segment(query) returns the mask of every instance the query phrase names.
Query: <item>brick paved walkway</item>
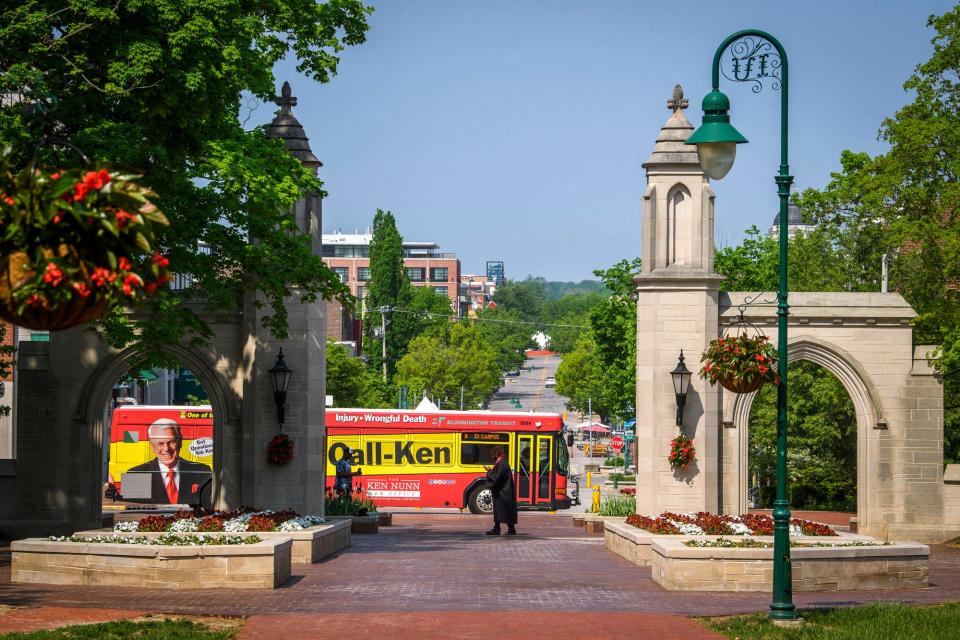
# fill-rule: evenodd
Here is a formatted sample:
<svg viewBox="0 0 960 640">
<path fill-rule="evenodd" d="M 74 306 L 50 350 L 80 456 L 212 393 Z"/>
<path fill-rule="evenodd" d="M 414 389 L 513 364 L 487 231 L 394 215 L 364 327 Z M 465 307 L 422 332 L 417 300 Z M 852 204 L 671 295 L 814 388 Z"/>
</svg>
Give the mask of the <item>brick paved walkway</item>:
<svg viewBox="0 0 960 640">
<path fill-rule="evenodd" d="M 482 534 L 489 525 L 487 518 L 465 514 L 395 514 L 394 526 L 381 528 L 378 535 L 354 536 L 352 548 L 317 565 L 293 565 L 293 576 L 282 588 L 270 591 L 216 590 L 166 590 L 9 584 L 9 554 L 0 554 L 0 604 L 23 606 L 102 607 L 167 613 L 221 615 L 305 614 L 411 612 L 426 620 L 439 611 L 477 621 L 480 630 L 486 617 L 478 612 L 609 612 L 675 614 L 683 616 L 725 615 L 765 610 L 770 600 L 768 594 L 665 592 L 651 580 L 649 568 L 635 567 L 604 549 L 600 536 L 586 536 L 581 528 L 572 527 L 569 516 L 521 513 L 520 536 L 493 538 Z M 960 600 L 960 549 L 935 545 L 931 560 L 931 588 L 924 590 L 795 594 L 795 601 L 799 607 L 844 605 L 880 601 L 927 603 Z M 396 616 L 375 616 L 386 633 L 392 623 Z M 517 613 L 518 625 L 529 616 Z M 370 616 L 364 615 L 362 627 Z"/>
<path fill-rule="evenodd" d="M 25 632 L 52 629 L 64 626 L 112 621 L 137 617 L 142 613 L 135 611 L 110 609 L 67 607 L 32 607 L 28 608 L 16 609 L 0 615 L 0 634 L 15 632 Z"/>
</svg>

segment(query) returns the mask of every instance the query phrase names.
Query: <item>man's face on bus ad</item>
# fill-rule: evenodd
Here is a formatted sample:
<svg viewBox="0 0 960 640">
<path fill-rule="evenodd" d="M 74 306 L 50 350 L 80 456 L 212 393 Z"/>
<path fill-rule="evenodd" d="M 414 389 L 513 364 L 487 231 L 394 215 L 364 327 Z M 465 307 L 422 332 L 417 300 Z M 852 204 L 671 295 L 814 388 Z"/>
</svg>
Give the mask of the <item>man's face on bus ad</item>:
<svg viewBox="0 0 960 640">
<path fill-rule="evenodd" d="M 175 431 L 170 428 L 157 430 L 150 438 L 150 445 L 159 462 L 169 467 L 173 466 L 177 463 L 182 442 L 177 436 Z"/>
</svg>

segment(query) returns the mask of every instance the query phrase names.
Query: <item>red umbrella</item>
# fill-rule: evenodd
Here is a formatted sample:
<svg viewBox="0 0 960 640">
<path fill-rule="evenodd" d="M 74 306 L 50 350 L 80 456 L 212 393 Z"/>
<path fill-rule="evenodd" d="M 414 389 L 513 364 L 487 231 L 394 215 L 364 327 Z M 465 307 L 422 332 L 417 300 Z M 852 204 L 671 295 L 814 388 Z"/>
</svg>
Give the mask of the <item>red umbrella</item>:
<svg viewBox="0 0 960 640">
<path fill-rule="evenodd" d="M 598 423 L 595 423 L 588 426 L 584 427 L 580 429 L 581 432 L 592 433 L 610 433 L 611 429 L 605 426 Z"/>
</svg>

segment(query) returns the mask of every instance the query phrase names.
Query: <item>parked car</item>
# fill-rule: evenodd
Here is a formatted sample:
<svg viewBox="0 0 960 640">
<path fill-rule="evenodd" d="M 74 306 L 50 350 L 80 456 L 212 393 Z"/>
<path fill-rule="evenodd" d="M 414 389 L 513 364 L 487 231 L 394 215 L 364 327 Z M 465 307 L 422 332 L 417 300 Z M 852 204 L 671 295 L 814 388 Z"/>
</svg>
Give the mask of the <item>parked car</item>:
<svg viewBox="0 0 960 640">
<path fill-rule="evenodd" d="M 554 387 L 556 386 L 556 382 L 555 377 L 551 376 L 552 377 L 547 377 L 545 381 L 545 386 L 548 387 Z"/>
<path fill-rule="evenodd" d="M 504 375 L 508 377 L 515 377 L 520 376 L 520 372 L 517 368 L 512 370 L 506 371 Z"/>
</svg>

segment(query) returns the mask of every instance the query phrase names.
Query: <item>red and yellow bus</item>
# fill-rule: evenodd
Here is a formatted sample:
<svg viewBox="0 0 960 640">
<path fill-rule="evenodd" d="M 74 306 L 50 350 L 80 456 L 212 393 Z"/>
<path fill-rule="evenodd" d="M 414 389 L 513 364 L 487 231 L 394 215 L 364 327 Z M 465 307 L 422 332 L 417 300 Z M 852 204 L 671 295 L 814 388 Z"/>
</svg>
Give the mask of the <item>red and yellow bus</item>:
<svg viewBox="0 0 960 640">
<path fill-rule="evenodd" d="M 568 454 L 562 431 L 562 418 L 559 414 L 479 411 L 419 412 L 415 410 L 346 409 L 327 408 L 326 413 L 327 441 L 327 488 L 333 488 L 336 462 L 349 450 L 352 470 L 363 472 L 353 482 L 362 486 L 364 495 L 380 506 L 469 508 L 472 513 L 492 513 L 492 497 L 485 483 L 485 467 L 493 464 L 491 448 L 499 444 L 507 450 L 510 466 L 514 470 L 518 508 L 532 510 L 569 509 L 571 501 L 567 494 Z"/>
</svg>

